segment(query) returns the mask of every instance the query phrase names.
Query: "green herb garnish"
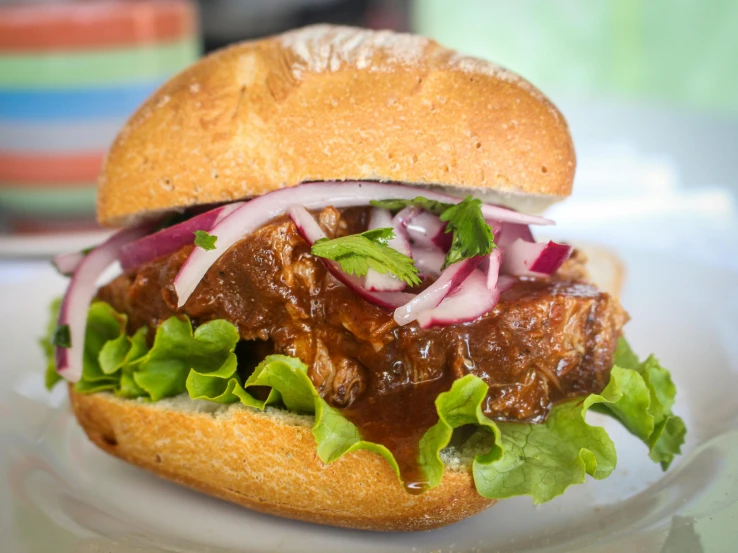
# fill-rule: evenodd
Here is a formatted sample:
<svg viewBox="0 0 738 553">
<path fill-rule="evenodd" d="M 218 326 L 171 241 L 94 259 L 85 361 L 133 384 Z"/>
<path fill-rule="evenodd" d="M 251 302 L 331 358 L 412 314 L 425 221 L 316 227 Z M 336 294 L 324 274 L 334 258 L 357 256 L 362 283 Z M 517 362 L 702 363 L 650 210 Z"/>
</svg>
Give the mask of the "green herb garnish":
<svg viewBox="0 0 738 553">
<path fill-rule="evenodd" d="M 411 200 L 394 199 L 386 200 L 374 200 L 369 203 L 373 206 L 388 209 L 391 211 L 399 211 L 409 206 L 419 207 L 436 215 L 440 215 L 454 204 L 445 203 L 438 201 L 429 199 L 422 196 L 418 196 Z"/>
<path fill-rule="evenodd" d="M 55 329 L 52 338 L 51 342 L 54 346 L 64 348 L 71 348 L 71 341 L 70 328 L 68 324 L 58 325 Z"/>
<path fill-rule="evenodd" d="M 444 267 L 468 258 L 487 255 L 495 248 L 494 239 L 490 226 L 485 222 L 481 207 L 483 202 L 470 196 L 457 204 L 449 204 L 419 196 L 410 200 L 388 200 L 372 201 L 370 205 L 397 211 L 409 206 L 416 206 L 439 216 L 442 221 L 447 222 L 446 232 L 453 232 L 452 245 L 446 256 Z"/>
<path fill-rule="evenodd" d="M 195 236 L 194 245 L 204 250 L 214 250 L 216 247 L 217 236 L 211 235 L 207 232 L 202 230 L 197 230 L 193 232 Z"/>
<path fill-rule="evenodd" d="M 418 271 L 411 258 L 395 250 L 386 244 L 395 236 L 392 228 L 379 228 L 356 234 L 333 239 L 322 238 L 313 244 L 311 251 L 315 256 L 336 261 L 344 272 L 360 276 L 366 275 L 370 268 L 382 274 L 390 273 L 402 281 L 411 286 L 419 284 Z"/>
<path fill-rule="evenodd" d="M 457 262 L 471 257 L 488 255 L 495 247 L 493 235 L 490 227 L 485 221 L 481 210 L 482 202 L 478 199 L 468 196 L 461 202 L 446 209 L 440 216 L 441 220 L 447 222 L 446 232 L 453 232 L 452 244 L 446 256 L 444 267 Z"/>
</svg>

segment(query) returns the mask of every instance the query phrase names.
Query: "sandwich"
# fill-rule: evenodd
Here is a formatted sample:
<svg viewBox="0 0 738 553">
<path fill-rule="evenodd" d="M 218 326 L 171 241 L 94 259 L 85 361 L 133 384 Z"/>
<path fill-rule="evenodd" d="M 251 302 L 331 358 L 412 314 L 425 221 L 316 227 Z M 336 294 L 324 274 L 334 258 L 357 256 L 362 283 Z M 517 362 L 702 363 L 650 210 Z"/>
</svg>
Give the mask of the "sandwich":
<svg viewBox="0 0 738 553">
<path fill-rule="evenodd" d="M 571 485 L 609 476 L 617 465 L 614 442 L 597 422 L 608 416 L 643 441 L 642 452 L 667 470 L 685 439 L 685 423 L 672 412 L 676 391 L 668 371 L 653 356 L 640 360 L 622 336 L 628 316 L 618 300 L 617 262 L 588 264 L 585 253 L 567 244 L 533 238 L 554 222 L 538 213 L 571 193 L 576 158 L 566 120 L 543 94 L 519 76 L 486 61 L 464 56 L 421 36 L 321 25 L 232 46 L 209 55 L 162 86 L 129 120 L 111 147 L 98 182 L 98 219 L 118 231 L 94 249 L 56 256 L 54 265 L 71 279 L 64 297 L 57 302 L 44 346 L 49 357 L 47 387 L 66 381 L 72 409 L 89 439 L 104 451 L 174 482 L 264 513 L 322 524 L 381 531 L 427 530 L 457 522 L 511 496 L 529 495 L 536 504 L 553 499 Z M 607 289 L 598 288 L 590 275 L 599 272 Z"/>
</svg>

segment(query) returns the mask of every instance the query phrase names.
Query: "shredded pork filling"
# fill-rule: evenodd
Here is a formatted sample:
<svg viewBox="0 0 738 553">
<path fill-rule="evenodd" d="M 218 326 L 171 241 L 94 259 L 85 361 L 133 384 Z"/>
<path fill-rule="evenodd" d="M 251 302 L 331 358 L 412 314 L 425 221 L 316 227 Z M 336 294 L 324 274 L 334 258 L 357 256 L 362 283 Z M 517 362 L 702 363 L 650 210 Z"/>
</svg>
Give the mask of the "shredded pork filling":
<svg viewBox="0 0 738 553">
<path fill-rule="evenodd" d="M 472 372 L 490 385 L 484 408 L 486 414 L 495 420 L 542 422 L 555 402 L 601 391 L 608 382 L 614 351 L 627 315 L 615 299 L 586 282 L 582 258 L 575 255 L 551 279 L 520 279 L 504 293 L 496 307 L 477 321 L 423 330 L 415 323 L 400 327 L 394 321 L 391 312 L 365 301 L 335 280 L 325 269 L 288 219 L 281 217 L 241 240 L 215 263 L 184 306 L 178 310 L 172 281 L 192 248 L 192 245 L 122 275 L 99 290 L 98 297 L 129 316 L 129 332 L 147 325 L 151 338 L 157 326 L 172 315 L 187 314 L 195 325 L 215 319 L 225 319 L 237 326 L 242 340 L 237 350 L 241 370 L 247 371 L 270 352 L 298 357 L 309 366 L 309 375 L 320 395 L 360 425 L 366 439 L 401 444 L 436 422 L 433 400 L 457 378 Z M 325 208 L 317 217 L 323 229 L 330 238 L 366 230 L 368 209 L 360 208 L 340 210 Z"/>
</svg>

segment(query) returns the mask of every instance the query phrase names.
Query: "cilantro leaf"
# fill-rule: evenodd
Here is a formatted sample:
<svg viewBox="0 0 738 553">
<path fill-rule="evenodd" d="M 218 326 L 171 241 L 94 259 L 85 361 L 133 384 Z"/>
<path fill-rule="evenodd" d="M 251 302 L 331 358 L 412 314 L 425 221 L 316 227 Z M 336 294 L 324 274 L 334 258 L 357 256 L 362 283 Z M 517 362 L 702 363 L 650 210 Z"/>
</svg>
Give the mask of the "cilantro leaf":
<svg viewBox="0 0 738 553">
<path fill-rule="evenodd" d="M 447 222 L 446 232 L 453 232 L 452 245 L 446 256 L 444 267 L 467 258 L 487 255 L 496 247 L 494 241 L 491 229 L 484 219 L 481 208 L 482 204 L 481 200 L 468 196 L 461 202 L 446 209 L 440 216 L 441 221 Z"/>
<path fill-rule="evenodd" d="M 366 275 L 370 268 L 382 274 L 390 273 L 402 281 L 412 286 L 419 284 L 418 270 L 411 258 L 386 245 L 394 236 L 394 231 L 390 228 L 379 228 L 356 234 L 333 239 L 322 238 L 313 244 L 311 251 L 314 256 L 336 261 L 344 272 L 361 276 Z"/>
<path fill-rule="evenodd" d="M 422 196 L 418 196 L 410 200 L 397 199 L 383 200 L 374 200 L 370 202 L 371 206 L 388 209 L 391 211 L 399 211 L 407 207 L 412 206 L 419 207 L 436 215 L 441 215 L 444 211 L 453 206 L 453 204 L 445 203 L 436 200 L 432 200 Z"/>
<path fill-rule="evenodd" d="M 51 342 L 54 346 L 64 348 L 71 348 L 71 341 L 70 328 L 68 324 L 63 325 L 59 325 L 55 328 Z"/>
<path fill-rule="evenodd" d="M 442 221 L 447 222 L 446 232 L 453 232 L 452 244 L 445 258 L 444 267 L 471 257 L 487 255 L 495 248 L 494 239 L 490 226 L 485 222 L 481 209 L 482 201 L 469 196 L 457 204 L 451 204 L 429 199 L 422 196 L 409 200 L 383 200 L 369 202 L 374 206 L 388 209 L 392 211 L 398 211 L 409 206 L 416 206 L 439 216 Z"/>
<path fill-rule="evenodd" d="M 394 233 L 393 229 L 389 228 L 378 228 L 365 231 L 361 235 L 373 242 L 380 245 L 386 246 L 394 237 Z"/>
<path fill-rule="evenodd" d="M 202 249 L 207 250 L 214 250 L 216 246 L 217 236 L 211 235 L 207 232 L 202 230 L 197 230 L 193 232 L 195 233 L 194 245 Z"/>
</svg>

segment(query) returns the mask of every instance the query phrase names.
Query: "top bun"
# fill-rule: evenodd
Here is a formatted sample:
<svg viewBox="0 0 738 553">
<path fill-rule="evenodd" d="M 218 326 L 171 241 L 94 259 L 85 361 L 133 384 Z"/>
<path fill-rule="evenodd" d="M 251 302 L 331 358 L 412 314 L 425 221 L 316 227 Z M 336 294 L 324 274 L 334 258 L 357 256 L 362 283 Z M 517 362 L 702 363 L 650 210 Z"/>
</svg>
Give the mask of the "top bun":
<svg viewBox="0 0 738 553">
<path fill-rule="evenodd" d="M 209 55 L 165 84 L 135 113 L 117 137 L 109 153 L 99 180 L 98 218 L 105 225 L 124 226 L 166 210 L 246 198 L 307 181 L 356 180 L 397 181 L 426 186 L 440 185 L 456 196 L 470 194 L 527 211 L 537 211 L 570 194 L 575 166 L 574 149 L 566 122 L 552 103 L 527 81 L 492 63 L 461 55 L 421 36 L 319 24 L 261 40 L 242 43 Z"/>
</svg>

